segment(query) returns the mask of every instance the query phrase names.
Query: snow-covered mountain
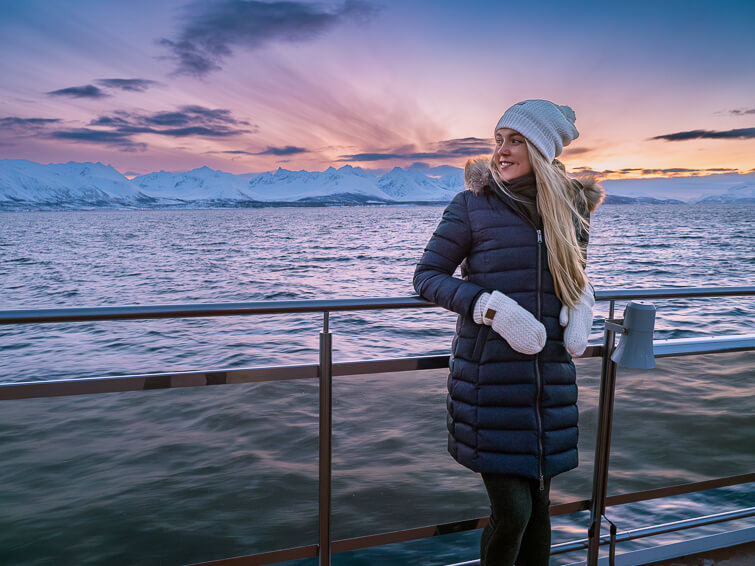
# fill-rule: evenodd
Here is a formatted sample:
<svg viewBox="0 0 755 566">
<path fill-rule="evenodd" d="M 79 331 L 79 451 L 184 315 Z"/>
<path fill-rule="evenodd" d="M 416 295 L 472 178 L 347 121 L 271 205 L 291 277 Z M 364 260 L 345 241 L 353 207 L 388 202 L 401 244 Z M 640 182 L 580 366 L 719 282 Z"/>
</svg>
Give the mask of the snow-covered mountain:
<svg viewBox="0 0 755 566">
<path fill-rule="evenodd" d="M 617 195 L 607 194 L 603 204 L 616 204 L 620 205 L 633 204 L 685 204 L 685 202 L 677 199 L 659 199 L 652 197 L 632 197 Z"/>
<path fill-rule="evenodd" d="M 153 199 L 142 193 L 125 177 L 113 168 L 99 163 L 70 163 L 44 165 L 24 160 L 0 160 L 0 209 L 33 208 L 84 208 L 107 207 L 129 207 L 149 205 Z"/>
<path fill-rule="evenodd" d="M 133 178 L 130 183 L 138 187 L 140 191 L 153 197 L 180 202 L 193 201 L 236 200 L 259 200 L 257 196 L 252 194 L 249 190 L 248 181 L 232 174 L 213 170 L 205 166 L 185 173 L 172 173 L 164 171 L 156 172 Z"/>
<path fill-rule="evenodd" d="M 695 203 L 712 204 L 730 203 L 733 204 L 750 204 L 755 203 L 755 182 L 739 184 L 729 188 L 726 193 L 721 194 L 705 195 L 694 201 Z"/>
<path fill-rule="evenodd" d="M 345 204 L 447 202 L 464 187 L 462 169 L 448 166 L 397 168 L 382 174 L 347 165 L 339 168 L 330 167 L 322 172 L 279 170 L 255 175 L 235 175 L 203 167 L 191 171 L 175 173 L 160 171 L 129 180 L 111 167 L 100 163 L 73 163 L 44 165 L 25 160 L 0 160 L 0 210 L 41 209 L 207 207 Z M 755 203 L 755 174 L 738 175 L 725 174 L 697 177 L 604 181 L 609 196 L 607 203 L 657 204 L 683 202 L 673 196 L 695 197 L 694 203 Z"/>
<path fill-rule="evenodd" d="M 280 168 L 274 172 L 263 173 L 251 179 L 248 184 L 249 189 L 263 201 L 288 202 L 319 200 L 340 195 L 351 201 L 355 195 L 366 201 L 387 202 L 395 200 L 378 188 L 378 178 L 363 169 L 347 165 L 337 169 L 330 167 L 323 172 L 291 171 Z"/>
<path fill-rule="evenodd" d="M 743 185 L 755 186 L 755 173 L 740 174 L 734 173 L 724 173 L 700 176 L 688 176 L 609 180 L 602 183 L 608 195 L 632 197 L 648 197 L 660 199 L 676 199 L 688 202 L 696 202 L 706 197 L 725 194 L 730 189 Z"/>
<path fill-rule="evenodd" d="M 463 188 L 463 174 L 459 174 L 459 183 L 453 186 L 449 183 L 453 177 L 449 175 L 439 178 L 429 177 L 419 172 L 394 167 L 394 169 L 377 179 L 377 185 L 390 199 L 401 202 L 414 201 L 441 201 L 446 202 L 451 200 L 455 194 Z"/>
<path fill-rule="evenodd" d="M 448 202 L 463 186 L 463 172 L 456 168 L 443 168 L 443 176 L 430 176 L 418 171 L 396 168 L 383 176 L 348 164 L 338 169 L 331 167 L 321 172 L 279 170 L 255 175 L 235 175 L 203 167 L 187 172 L 154 172 L 129 180 L 111 167 L 97 163 L 74 163 L 43 165 L 23 160 L 0 160 L 0 210 L 74 208 L 145 208 L 223 206 L 265 206 L 284 203 L 300 205 L 418 202 Z"/>
</svg>

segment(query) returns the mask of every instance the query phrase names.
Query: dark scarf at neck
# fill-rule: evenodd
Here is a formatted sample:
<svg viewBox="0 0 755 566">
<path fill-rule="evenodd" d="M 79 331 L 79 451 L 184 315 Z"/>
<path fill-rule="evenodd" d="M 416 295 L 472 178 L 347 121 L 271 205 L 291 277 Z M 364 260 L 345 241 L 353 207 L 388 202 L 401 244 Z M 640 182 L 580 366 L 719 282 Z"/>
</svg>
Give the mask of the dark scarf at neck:
<svg viewBox="0 0 755 566">
<path fill-rule="evenodd" d="M 491 180 L 495 193 L 499 195 L 517 211 L 538 228 L 542 228 L 542 220 L 538 212 L 536 203 L 537 191 L 536 179 L 534 174 L 528 174 L 503 183 L 506 188 L 515 198 L 511 198 L 501 192 L 495 185 L 495 181 Z"/>
</svg>

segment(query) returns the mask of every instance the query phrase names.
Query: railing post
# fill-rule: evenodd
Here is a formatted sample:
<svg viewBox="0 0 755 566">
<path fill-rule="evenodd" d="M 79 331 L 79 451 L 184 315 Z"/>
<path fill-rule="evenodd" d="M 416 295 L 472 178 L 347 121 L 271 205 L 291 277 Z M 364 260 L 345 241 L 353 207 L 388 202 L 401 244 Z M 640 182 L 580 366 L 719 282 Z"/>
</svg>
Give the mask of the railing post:
<svg viewBox="0 0 755 566">
<path fill-rule="evenodd" d="M 599 401 L 592 490 L 590 524 L 588 532 L 588 549 L 587 566 L 597 566 L 598 562 L 601 531 L 601 518 L 605 511 L 605 505 L 609 464 L 616 375 L 616 364 L 611 358 L 615 345 L 615 332 L 606 326 L 604 333 L 604 340 L 601 370 L 601 381 Z M 614 309 L 613 299 L 610 303 L 608 319 L 613 317 Z"/>
<path fill-rule="evenodd" d="M 320 566 L 330 566 L 331 550 L 331 532 L 330 528 L 331 512 L 331 469 L 332 409 L 332 338 L 329 329 L 329 313 L 325 311 L 323 321 L 323 329 L 320 335 L 319 383 L 319 562 Z"/>
</svg>

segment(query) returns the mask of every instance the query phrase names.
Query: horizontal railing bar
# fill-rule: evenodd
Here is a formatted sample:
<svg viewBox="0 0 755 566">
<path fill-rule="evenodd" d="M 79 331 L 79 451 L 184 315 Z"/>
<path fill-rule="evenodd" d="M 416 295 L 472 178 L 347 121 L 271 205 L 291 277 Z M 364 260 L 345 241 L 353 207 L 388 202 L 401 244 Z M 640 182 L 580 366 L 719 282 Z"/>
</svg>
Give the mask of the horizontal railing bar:
<svg viewBox="0 0 755 566">
<path fill-rule="evenodd" d="M 271 301 L 125 306 L 31 309 L 6 310 L 0 311 L 0 324 L 19 324 L 151 319 L 257 315 L 266 314 L 311 313 L 346 311 L 437 307 L 438 306 L 417 296 L 406 297 L 281 301 Z M 755 295 L 755 285 L 734 287 L 713 287 L 634 289 L 612 289 L 596 291 L 596 299 L 600 301 L 664 298 L 694 298 Z"/>
<path fill-rule="evenodd" d="M 253 368 L 179 372 L 108 377 L 99 377 L 0 384 L 0 400 L 12 400 L 135 391 L 147 391 L 174 388 L 280 381 L 300 379 L 313 379 L 319 377 L 319 365 L 292 365 Z M 449 356 L 440 355 L 382 360 L 343 362 L 333 364 L 333 376 L 344 376 L 365 374 L 448 368 Z"/>
<path fill-rule="evenodd" d="M 405 542 L 449 534 L 484 528 L 489 518 L 481 518 L 454 522 L 439 525 L 414 528 L 405 530 L 334 541 L 332 547 L 334 553 L 338 553 L 376 546 Z"/>
<path fill-rule="evenodd" d="M 488 522 L 488 516 L 475 519 L 471 519 L 437 525 L 409 529 L 405 530 L 340 540 L 333 543 L 334 552 L 342 552 L 370 547 L 409 541 L 455 533 L 484 528 Z M 589 500 L 587 501 L 578 501 L 550 506 L 549 511 L 551 516 L 564 515 L 589 509 Z"/>
<path fill-rule="evenodd" d="M 406 542 L 448 534 L 484 528 L 488 521 L 486 517 L 448 523 L 414 528 L 404 530 L 339 540 L 332 542 L 332 552 L 337 553 L 390 544 Z M 731 486 L 755 481 L 755 473 L 720 478 L 615 496 L 609 496 L 606 501 L 606 507 L 633 502 L 645 501 L 670 496 Z M 550 516 L 564 515 L 589 510 L 590 500 L 579 500 L 550 506 Z M 566 545 L 577 545 L 574 550 L 586 549 L 587 539 L 553 545 L 554 553 L 564 553 L 572 550 L 559 550 Z M 228 563 L 221 561 L 202 563 L 202 566 L 240 566 L 246 562 Z M 307 551 L 312 546 L 307 546 L 283 550 L 277 552 Z M 271 556 L 275 553 L 266 553 L 262 555 L 251 555 L 243 558 L 256 559 L 261 556 Z M 268 562 L 249 562 L 249 564 L 272 564 L 280 560 L 276 559 Z"/>
<path fill-rule="evenodd" d="M 755 286 L 733 286 L 731 287 L 695 287 L 673 288 L 635 289 L 616 289 L 596 290 L 595 294 L 598 301 L 646 299 L 679 298 L 717 297 L 728 296 L 740 296 L 755 295 Z"/>
<path fill-rule="evenodd" d="M 606 507 L 614 506 L 657 499 L 662 498 L 738 485 L 755 482 L 755 473 L 745 474 L 670 486 L 638 492 L 608 496 L 606 500 Z M 574 513 L 590 509 L 591 500 L 588 499 L 552 506 L 549 513 L 553 516 Z"/>
<path fill-rule="evenodd" d="M 0 401 L 52 397 L 127 392 L 132 391 L 150 391 L 163 389 L 291 380 L 313 378 L 318 377 L 318 365 L 298 365 L 228 370 L 178 372 L 170 373 L 72 379 L 0 384 Z"/>
<path fill-rule="evenodd" d="M 321 300 L 272 301 L 226 303 L 184 304 L 140 306 L 92 307 L 12 310 L 0 311 L 0 324 L 14 324 L 116 320 L 208 317 L 300 313 L 316 313 L 340 311 L 367 310 L 435 307 L 436 305 L 417 296 L 372 299 L 368 298 Z"/>
<path fill-rule="evenodd" d="M 755 334 L 749 335 L 740 335 L 709 337 L 699 337 L 669 340 L 656 340 L 653 344 L 655 358 L 689 355 L 699 355 L 711 353 L 726 353 L 755 350 Z"/>
<path fill-rule="evenodd" d="M 732 476 L 659 488 L 638 492 L 608 496 L 606 502 L 606 506 L 613 506 L 644 501 L 709 490 L 755 482 L 755 473 L 749 473 L 745 474 Z"/>
<path fill-rule="evenodd" d="M 656 535 L 729 521 L 743 519 L 755 516 L 755 507 L 741 509 L 677 521 L 659 525 L 639 528 L 617 533 L 616 542 L 623 542 Z M 610 541 L 610 535 L 605 535 L 601 537 L 601 544 L 608 544 Z"/>
<path fill-rule="evenodd" d="M 734 551 L 733 555 L 752 557 L 752 549 L 749 545 L 755 541 L 755 526 L 728 530 L 720 531 L 714 534 L 695 536 L 674 542 L 667 542 L 635 550 L 626 551 L 616 556 L 617 562 L 623 566 L 632 565 L 675 565 L 690 564 L 689 559 L 693 557 L 699 557 L 695 564 L 729 564 L 741 566 L 745 563 L 737 560 L 717 562 L 713 560 L 703 560 L 707 553 L 714 551 Z M 608 566 L 609 561 L 608 557 L 603 557 L 598 562 L 599 566 Z M 585 566 L 585 561 L 571 562 L 568 566 Z"/>
<path fill-rule="evenodd" d="M 308 545 L 306 546 L 298 547 L 246 556 L 235 557 L 209 561 L 199 563 L 195 563 L 189 566 L 260 566 L 308 558 L 313 558 L 318 556 L 318 545 Z"/>
<path fill-rule="evenodd" d="M 742 519 L 755 516 L 755 507 L 687 519 L 663 524 L 645 527 L 617 533 L 616 538 L 617 543 L 693 528 L 734 520 Z M 561 554 L 586 549 L 588 545 L 588 539 L 581 539 L 551 546 L 551 554 Z M 606 545 L 610 543 L 610 535 L 601 535 L 600 540 L 600 545 Z"/>
<path fill-rule="evenodd" d="M 317 365 L 293 365 L 239 369 L 228 369 L 103 377 L 12 383 L 0 383 L 0 401 L 38 398 L 153 390 L 176 388 L 278 381 L 315 378 L 319 375 Z M 725 337 L 677 339 L 653 342 L 656 357 L 747 351 L 755 349 L 755 335 L 737 335 Z M 377 360 L 342 362 L 333 364 L 333 376 L 345 376 L 447 368 L 450 356 L 441 355 Z M 601 357 L 602 345 L 591 345 L 579 358 Z"/>
<path fill-rule="evenodd" d="M 437 356 L 424 356 L 379 360 L 374 360 L 343 362 L 338 362 L 333 364 L 333 376 L 340 376 L 361 375 L 370 374 L 387 373 L 422 370 L 429 369 L 439 369 L 448 368 L 449 364 L 449 355 L 439 355 Z"/>
<path fill-rule="evenodd" d="M 317 365 L 294 365 L 288 366 L 162 373 L 108 377 L 102 377 L 0 384 L 0 401 L 49 397 L 151 390 L 185 387 L 277 381 L 314 378 L 318 376 Z M 654 342 L 655 357 L 661 357 L 755 350 L 755 334 L 728 337 L 692 338 Z M 334 363 L 334 376 L 340 376 L 434 369 L 440 369 L 448 366 L 449 356 L 442 355 L 379 360 Z M 602 346 L 589 346 L 581 358 L 601 357 Z"/>
</svg>

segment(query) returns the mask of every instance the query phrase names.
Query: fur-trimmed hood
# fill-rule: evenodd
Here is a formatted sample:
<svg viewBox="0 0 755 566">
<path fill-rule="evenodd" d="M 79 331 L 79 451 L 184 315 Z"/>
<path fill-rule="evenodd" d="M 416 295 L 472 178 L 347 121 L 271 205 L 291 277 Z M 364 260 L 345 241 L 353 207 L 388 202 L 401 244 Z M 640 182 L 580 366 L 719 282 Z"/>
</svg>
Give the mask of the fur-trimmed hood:
<svg viewBox="0 0 755 566">
<path fill-rule="evenodd" d="M 488 167 L 489 159 L 485 158 L 470 159 L 466 164 L 464 174 L 466 188 L 476 194 L 486 194 L 491 192 L 490 183 L 490 172 Z M 585 197 L 590 213 L 593 213 L 603 201 L 605 197 L 605 192 L 602 186 L 598 184 L 595 178 L 591 177 L 583 177 L 575 180 L 575 188 L 582 191 Z"/>
</svg>

